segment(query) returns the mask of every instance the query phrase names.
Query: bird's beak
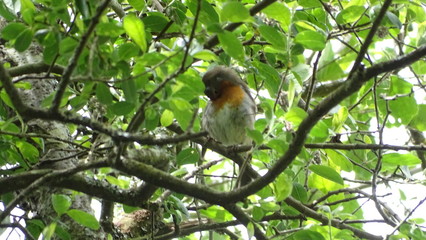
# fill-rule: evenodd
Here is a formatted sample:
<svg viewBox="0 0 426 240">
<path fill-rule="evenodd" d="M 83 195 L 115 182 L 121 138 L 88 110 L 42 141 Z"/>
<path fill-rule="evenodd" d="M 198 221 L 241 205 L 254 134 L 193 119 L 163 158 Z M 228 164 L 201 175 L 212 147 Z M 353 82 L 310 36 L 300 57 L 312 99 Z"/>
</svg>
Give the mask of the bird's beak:
<svg viewBox="0 0 426 240">
<path fill-rule="evenodd" d="M 211 100 L 215 100 L 218 97 L 216 91 L 214 91 L 214 89 L 210 87 L 206 86 L 205 91 L 204 90 L 205 95 L 211 99 Z"/>
</svg>

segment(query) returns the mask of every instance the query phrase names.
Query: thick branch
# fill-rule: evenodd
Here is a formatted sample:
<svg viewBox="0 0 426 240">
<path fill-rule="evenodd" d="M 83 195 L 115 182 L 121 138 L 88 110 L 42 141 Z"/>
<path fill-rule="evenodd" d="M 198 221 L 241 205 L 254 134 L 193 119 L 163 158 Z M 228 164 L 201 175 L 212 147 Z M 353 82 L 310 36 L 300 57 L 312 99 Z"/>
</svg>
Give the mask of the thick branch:
<svg viewBox="0 0 426 240">
<path fill-rule="evenodd" d="M 266 240 L 267 239 L 265 235 L 264 234 L 255 223 L 256 222 L 252 221 L 250 217 L 236 205 L 234 204 L 230 204 L 222 206 L 227 210 L 246 227 L 249 223 L 253 224 L 254 230 L 254 236 L 257 237 L 255 238 L 260 240 L 264 239 Z"/>
<path fill-rule="evenodd" d="M 27 74 L 36 74 L 43 73 L 49 71 L 50 65 L 46 64 L 43 62 L 37 62 L 39 63 L 27 64 L 23 65 L 14 67 L 8 69 L 10 76 L 15 77 L 15 76 L 19 76 Z M 57 65 L 53 65 L 51 71 L 52 73 L 61 74 L 63 73 L 64 69 L 62 66 Z"/>
<path fill-rule="evenodd" d="M 104 167 L 107 166 L 105 161 L 97 161 L 99 162 L 94 162 L 86 164 L 82 164 L 78 166 L 66 169 L 60 170 L 48 170 L 51 171 L 42 176 L 32 183 L 22 191 L 5 207 L 4 211 L 0 213 L 0 222 L 2 222 L 10 213 L 13 209 L 18 204 L 26 197 L 28 197 L 31 192 L 40 187 L 46 182 L 51 181 L 55 179 L 56 180 L 62 179 L 88 169 Z"/>
</svg>

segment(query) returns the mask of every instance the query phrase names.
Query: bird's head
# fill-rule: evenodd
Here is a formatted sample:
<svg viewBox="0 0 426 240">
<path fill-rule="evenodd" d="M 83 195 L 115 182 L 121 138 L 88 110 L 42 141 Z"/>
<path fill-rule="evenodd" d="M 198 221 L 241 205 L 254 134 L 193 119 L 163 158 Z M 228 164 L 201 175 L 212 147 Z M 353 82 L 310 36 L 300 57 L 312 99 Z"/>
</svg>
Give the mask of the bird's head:
<svg viewBox="0 0 426 240">
<path fill-rule="evenodd" d="M 205 90 L 204 93 L 213 101 L 221 97 L 221 95 L 227 87 L 235 86 L 240 84 L 243 88 L 245 84 L 234 70 L 221 66 L 217 66 L 205 73 L 202 80 L 205 86 Z"/>
</svg>

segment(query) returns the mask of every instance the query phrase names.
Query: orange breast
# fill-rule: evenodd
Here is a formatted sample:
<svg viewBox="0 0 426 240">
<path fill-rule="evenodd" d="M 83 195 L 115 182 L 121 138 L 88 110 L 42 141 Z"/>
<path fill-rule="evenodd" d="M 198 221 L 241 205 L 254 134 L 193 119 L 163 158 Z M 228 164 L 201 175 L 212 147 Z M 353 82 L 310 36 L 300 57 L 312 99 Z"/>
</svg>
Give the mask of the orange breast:
<svg viewBox="0 0 426 240">
<path fill-rule="evenodd" d="M 223 88 L 222 87 L 222 92 L 221 97 L 213 101 L 213 105 L 214 105 L 216 111 L 220 110 L 224 105 L 228 103 L 232 106 L 239 106 L 243 100 L 245 94 L 243 89 L 238 85 L 234 85 L 230 86 L 229 85 Z"/>
</svg>

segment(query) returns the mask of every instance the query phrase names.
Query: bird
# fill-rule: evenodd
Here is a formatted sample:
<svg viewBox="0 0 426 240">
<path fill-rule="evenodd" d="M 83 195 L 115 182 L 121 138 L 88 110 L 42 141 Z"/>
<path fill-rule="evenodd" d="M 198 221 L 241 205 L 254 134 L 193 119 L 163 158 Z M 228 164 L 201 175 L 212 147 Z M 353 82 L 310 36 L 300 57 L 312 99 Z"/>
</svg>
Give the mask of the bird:
<svg viewBox="0 0 426 240">
<path fill-rule="evenodd" d="M 233 69 L 222 66 L 215 66 L 204 74 L 202 80 L 205 86 L 205 94 L 209 99 L 202 118 L 202 128 L 207 131 L 210 137 L 226 146 L 245 145 L 251 145 L 252 140 L 246 133 L 246 129 L 254 129 L 256 110 L 256 104 L 250 93 L 248 86 Z M 240 164 L 240 175 L 243 174 L 245 164 Z M 247 158 L 244 163 L 248 162 Z"/>
</svg>

